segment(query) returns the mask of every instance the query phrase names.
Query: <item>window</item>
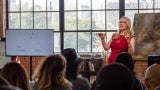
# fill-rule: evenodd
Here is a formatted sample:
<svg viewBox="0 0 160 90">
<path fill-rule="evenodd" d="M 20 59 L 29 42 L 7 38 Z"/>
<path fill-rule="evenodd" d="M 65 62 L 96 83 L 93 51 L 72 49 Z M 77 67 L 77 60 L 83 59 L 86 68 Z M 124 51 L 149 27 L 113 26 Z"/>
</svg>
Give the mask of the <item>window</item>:
<svg viewBox="0 0 160 90">
<path fill-rule="evenodd" d="M 156 13 L 160 12 L 160 1 L 158 0 L 126 0 L 125 5 L 125 15 L 129 17 L 131 20 L 132 21 L 134 21 L 134 15 L 138 13 Z"/>
<path fill-rule="evenodd" d="M 7 24 L 7 29 L 54 29 L 54 51 L 56 52 L 60 52 L 60 38 L 59 21 L 59 0 L 7 0 L 8 3 L 6 4 L 8 5 L 7 10 L 7 19 L 8 17 Z"/>
<path fill-rule="evenodd" d="M 98 53 L 102 52 L 103 49 L 100 41 L 97 35 L 95 35 L 99 32 L 103 32 L 107 34 L 106 40 L 110 39 L 112 33 L 116 32 L 118 28 L 120 13 L 120 4 L 122 0 L 7 0 L 7 29 L 54 29 L 54 51 L 58 53 L 64 48 L 75 48 L 78 53 L 88 53 L 86 54 L 94 53 Z M 155 13 L 160 12 L 160 1 L 158 0 L 125 0 L 125 4 L 124 12 L 125 16 L 128 16 L 132 21 L 133 23 L 134 18 L 134 14 L 139 13 Z"/>
</svg>

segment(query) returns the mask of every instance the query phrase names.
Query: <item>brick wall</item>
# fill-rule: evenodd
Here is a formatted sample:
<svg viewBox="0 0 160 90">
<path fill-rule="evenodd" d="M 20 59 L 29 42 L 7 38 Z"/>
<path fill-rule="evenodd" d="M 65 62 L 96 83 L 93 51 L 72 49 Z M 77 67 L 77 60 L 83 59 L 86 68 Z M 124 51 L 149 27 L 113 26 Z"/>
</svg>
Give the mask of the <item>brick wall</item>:
<svg viewBox="0 0 160 90">
<path fill-rule="evenodd" d="M 135 67 L 136 77 L 138 77 L 143 83 L 144 81 L 144 74 L 147 67 L 147 60 L 135 60 Z"/>
<path fill-rule="evenodd" d="M 29 78 L 30 76 L 30 70 L 31 70 L 33 74 L 34 69 L 40 64 L 38 63 L 42 63 L 40 62 L 45 58 L 43 57 L 17 57 L 17 62 L 18 62 L 22 65 L 23 65 L 27 72 Z M 30 63 L 31 62 L 33 63 Z"/>
</svg>

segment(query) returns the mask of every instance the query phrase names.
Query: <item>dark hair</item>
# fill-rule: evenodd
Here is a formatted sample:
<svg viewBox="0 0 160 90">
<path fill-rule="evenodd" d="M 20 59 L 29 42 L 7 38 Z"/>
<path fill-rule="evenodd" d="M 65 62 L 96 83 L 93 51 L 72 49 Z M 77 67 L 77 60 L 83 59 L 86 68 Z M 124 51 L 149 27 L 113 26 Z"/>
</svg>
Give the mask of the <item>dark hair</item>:
<svg viewBox="0 0 160 90">
<path fill-rule="evenodd" d="M 1 76 L 0 77 L 0 86 L 4 85 L 8 86 L 6 85 L 9 85 L 9 83 L 6 79 Z"/>
<path fill-rule="evenodd" d="M 96 90 L 132 90 L 134 82 L 134 77 L 130 70 L 124 65 L 119 63 L 115 63 L 107 65 L 100 69 L 100 70 L 97 76 L 96 81 Z"/>
<path fill-rule="evenodd" d="M 24 89 L 29 90 L 31 89 L 29 82 L 29 77 L 28 79 L 27 74 L 24 67 L 20 64 L 16 62 L 9 62 L 5 64 L 2 69 L 1 74 L 11 85 Z"/>
<path fill-rule="evenodd" d="M 72 63 L 72 65 L 67 65 L 66 70 L 66 78 L 69 79 L 76 79 L 78 75 L 78 63 Z"/>
<path fill-rule="evenodd" d="M 133 72 L 134 72 L 134 61 L 131 55 L 127 52 L 123 52 L 121 53 L 117 56 L 115 63 L 116 62 L 121 63 L 125 65 Z"/>
</svg>

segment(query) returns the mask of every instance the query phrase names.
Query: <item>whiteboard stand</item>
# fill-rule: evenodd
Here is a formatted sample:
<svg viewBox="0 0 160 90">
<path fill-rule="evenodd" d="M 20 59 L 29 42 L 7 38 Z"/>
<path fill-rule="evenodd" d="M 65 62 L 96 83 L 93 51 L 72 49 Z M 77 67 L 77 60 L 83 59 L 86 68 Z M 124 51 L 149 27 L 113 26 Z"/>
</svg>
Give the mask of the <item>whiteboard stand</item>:
<svg viewBox="0 0 160 90">
<path fill-rule="evenodd" d="M 32 62 L 32 56 L 30 56 L 30 80 L 32 83 L 32 78 L 33 70 L 32 65 L 33 67 Z"/>
</svg>

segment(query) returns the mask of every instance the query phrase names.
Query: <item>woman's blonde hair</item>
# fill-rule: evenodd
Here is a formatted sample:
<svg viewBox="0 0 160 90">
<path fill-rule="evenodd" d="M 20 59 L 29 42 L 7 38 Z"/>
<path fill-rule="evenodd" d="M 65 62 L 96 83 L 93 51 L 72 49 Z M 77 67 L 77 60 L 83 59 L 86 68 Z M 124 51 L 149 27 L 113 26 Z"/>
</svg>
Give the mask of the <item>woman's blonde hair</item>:
<svg viewBox="0 0 160 90">
<path fill-rule="evenodd" d="M 50 90 L 54 88 L 64 88 L 71 87 L 72 84 L 65 78 L 66 63 L 66 59 L 61 55 L 51 55 L 47 57 L 46 57 L 39 66 L 35 72 L 34 76 L 33 74 L 33 79 L 34 79 L 36 84 L 40 90 Z"/>
<path fill-rule="evenodd" d="M 128 17 L 124 16 L 123 16 L 119 19 L 122 20 L 120 19 L 125 19 L 126 21 L 127 27 L 128 25 L 128 30 L 125 31 L 127 32 L 124 32 L 130 35 L 130 36 L 134 36 L 134 32 L 132 28 L 131 27 L 131 21 Z M 122 30 L 119 30 L 119 34 L 121 31 Z"/>
</svg>

